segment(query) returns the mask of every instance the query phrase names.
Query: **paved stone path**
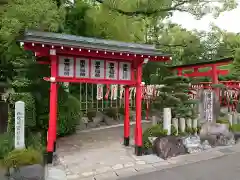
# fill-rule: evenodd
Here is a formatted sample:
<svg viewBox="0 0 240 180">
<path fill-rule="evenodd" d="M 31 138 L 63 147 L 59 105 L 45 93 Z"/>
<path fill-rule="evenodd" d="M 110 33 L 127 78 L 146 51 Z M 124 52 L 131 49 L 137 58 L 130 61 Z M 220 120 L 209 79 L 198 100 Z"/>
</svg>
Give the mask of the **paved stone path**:
<svg viewBox="0 0 240 180">
<path fill-rule="evenodd" d="M 67 179 L 80 179 L 92 177 L 101 177 L 103 173 L 108 173 L 116 176 L 115 172 L 122 173 L 120 170 L 131 167 L 137 167 L 147 162 L 134 156 L 133 148 L 132 146 L 128 147 L 123 147 L 123 127 L 112 127 L 114 128 L 109 128 L 97 130 L 81 132 L 69 137 L 61 138 L 57 143 L 57 154 L 59 158 L 59 161 L 57 165 L 48 168 L 50 174 L 64 174 L 61 172 L 64 172 Z M 143 123 L 143 130 L 151 125 L 151 123 Z M 134 124 L 131 128 L 131 137 L 133 137 L 134 129 Z M 131 141 L 131 142 L 133 146 L 133 141 Z"/>
<path fill-rule="evenodd" d="M 5 175 L 5 170 L 4 169 L 0 167 L 0 180 L 7 180 L 7 177 Z"/>
<path fill-rule="evenodd" d="M 133 175 L 142 174 L 159 170 L 201 161 L 223 156 L 227 153 L 240 152 L 240 144 L 236 145 L 229 150 L 229 148 L 225 147 L 211 149 L 207 151 L 199 153 L 188 155 L 179 156 L 165 161 L 153 155 L 143 156 L 139 157 L 135 156 L 132 147 L 125 148 L 122 144 L 121 136 L 124 128 L 120 127 L 113 128 L 90 132 L 82 133 L 69 137 L 61 139 L 58 143 L 58 147 L 57 151 L 60 162 L 54 166 L 48 166 L 47 171 L 47 180 L 108 180 L 106 179 L 112 180 L 127 177 Z M 151 124 L 145 124 L 144 128 L 148 127 Z M 132 126 L 131 133 L 134 132 Z"/>
<path fill-rule="evenodd" d="M 120 178 L 120 180 L 160 180 L 158 179 L 165 180 L 175 180 L 173 179 L 182 180 L 235 180 L 239 180 L 240 178 L 240 153 L 229 154 L 227 153 L 225 148 L 225 153 L 226 155 L 216 158 L 209 160 L 185 165 L 163 170 L 158 170 L 154 172 L 138 175 L 126 178 Z"/>
</svg>

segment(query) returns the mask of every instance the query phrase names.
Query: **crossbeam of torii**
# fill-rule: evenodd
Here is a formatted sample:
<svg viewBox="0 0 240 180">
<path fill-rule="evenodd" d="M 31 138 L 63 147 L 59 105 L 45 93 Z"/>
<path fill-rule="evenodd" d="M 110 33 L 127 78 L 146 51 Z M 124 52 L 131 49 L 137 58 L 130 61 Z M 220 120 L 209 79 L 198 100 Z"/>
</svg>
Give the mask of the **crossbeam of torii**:
<svg viewBox="0 0 240 180">
<path fill-rule="evenodd" d="M 206 77 L 206 76 L 211 78 L 213 84 L 218 84 L 218 76 L 221 75 L 226 75 L 228 74 L 228 70 L 221 70 L 217 69 L 217 67 L 229 64 L 230 63 L 233 61 L 233 57 L 226 57 L 228 58 L 224 58 L 212 61 L 202 62 L 195 63 L 182 65 L 170 67 L 172 70 L 176 70 L 178 75 L 180 76 L 193 77 Z M 202 68 L 212 68 L 208 71 L 206 72 L 202 72 L 198 71 Z M 182 72 L 185 70 L 193 70 L 193 72 L 187 73 Z"/>
</svg>

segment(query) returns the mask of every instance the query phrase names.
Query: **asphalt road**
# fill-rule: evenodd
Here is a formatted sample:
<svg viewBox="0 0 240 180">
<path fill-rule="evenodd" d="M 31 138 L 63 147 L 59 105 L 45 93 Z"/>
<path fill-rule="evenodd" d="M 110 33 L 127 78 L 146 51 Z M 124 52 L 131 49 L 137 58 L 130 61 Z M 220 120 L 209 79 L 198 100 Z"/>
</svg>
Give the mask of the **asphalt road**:
<svg viewBox="0 0 240 180">
<path fill-rule="evenodd" d="M 214 159 L 209 160 L 177 167 L 160 171 L 158 171 L 146 174 L 135 176 L 133 177 L 123 178 L 120 180 L 216 180 L 240 180 L 240 153 L 236 153 L 234 154 L 228 155 Z"/>
</svg>

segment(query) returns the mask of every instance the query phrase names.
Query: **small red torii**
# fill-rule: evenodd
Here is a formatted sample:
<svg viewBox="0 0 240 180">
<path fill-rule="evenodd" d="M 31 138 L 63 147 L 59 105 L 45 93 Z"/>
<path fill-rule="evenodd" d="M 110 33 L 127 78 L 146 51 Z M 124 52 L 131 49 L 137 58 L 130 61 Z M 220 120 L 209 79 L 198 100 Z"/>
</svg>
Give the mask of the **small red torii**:
<svg viewBox="0 0 240 180">
<path fill-rule="evenodd" d="M 24 49 L 27 50 L 33 51 L 37 57 L 38 63 L 50 65 L 51 71 L 51 76 L 43 79 L 50 82 L 50 101 L 49 122 L 47 147 L 48 159 L 48 163 L 52 163 L 53 153 L 56 147 L 57 110 L 57 83 L 60 82 L 83 83 L 102 84 L 120 84 L 125 85 L 125 108 L 124 131 L 124 145 L 129 146 L 130 127 L 129 114 L 129 87 L 132 86 L 136 87 L 136 114 L 135 137 L 135 155 L 142 156 L 142 127 L 141 123 L 142 97 L 142 65 L 149 61 L 164 62 L 170 60 L 170 56 L 161 53 L 151 45 L 146 45 L 106 40 L 77 36 L 55 33 L 32 31 L 27 31 L 20 41 L 24 43 Z"/>
<path fill-rule="evenodd" d="M 226 57 L 228 58 L 224 58 L 212 61 L 205 62 L 201 62 L 189 64 L 182 65 L 176 66 L 171 67 L 171 69 L 176 70 L 178 75 L 180 76 L 193 77 L 210 77 L 212 80 L 212 84 L 218 84 L 218 76 L 221 75 L 226 75 L 229 73 L 228 70 L 220 70 L 216 68 L 219 66 L 227 65 L 233 61 L 233 57 Z M 199 68 L 200 70 L 202 68 L 211 68 L 209 71 L 205 72 L 199 72 Z M 187 73 L 182 72 L 185 70 L 193 70 L 193 72 Z"/>
</svg>

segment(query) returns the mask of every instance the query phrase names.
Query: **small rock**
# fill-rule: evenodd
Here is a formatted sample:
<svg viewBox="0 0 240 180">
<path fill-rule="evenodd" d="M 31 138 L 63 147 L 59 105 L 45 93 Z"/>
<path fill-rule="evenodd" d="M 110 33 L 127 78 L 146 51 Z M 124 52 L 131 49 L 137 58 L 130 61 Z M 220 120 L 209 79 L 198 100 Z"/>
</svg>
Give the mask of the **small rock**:
<svg viewBox="0 0 240 180">
<path fill-rule="evenodd" d="M 85 172 L 81 174 L 86 177 L 91 176 L 95 175 L 93 174 L 95 173 L 91 171 L 89 172 Z"/>
<path fill-rule="evenodd" d="M 144 161 L 137 161 L 136 164 L 142 165 L 147 163 Z"/>
<path fill-rule="evenodd" d="M 124 168 L 123 167 L 123 165 L 121 164 L 117 164 L 111 167 L 115 170 Z"/>
<path fill-rule="evenodd" d="M 124 163 L 124 167 L 133 167 L 134 165 L 134 163 L 133 162 L 129 162 L 125 164 Z"/>
</svg>

